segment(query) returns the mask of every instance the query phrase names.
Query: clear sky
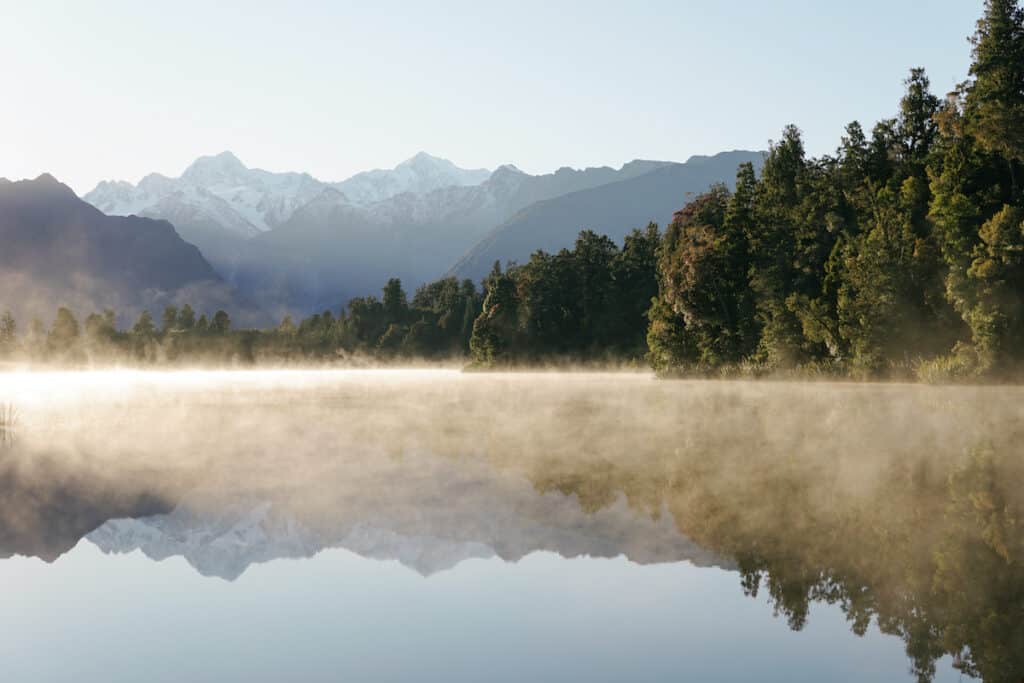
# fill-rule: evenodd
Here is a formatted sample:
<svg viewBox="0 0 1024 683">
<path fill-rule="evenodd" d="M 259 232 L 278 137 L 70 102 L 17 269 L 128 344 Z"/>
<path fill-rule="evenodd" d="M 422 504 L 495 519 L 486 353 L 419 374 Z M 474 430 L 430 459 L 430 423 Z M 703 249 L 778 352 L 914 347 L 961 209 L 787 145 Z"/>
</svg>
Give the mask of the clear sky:
<svg viewBox="0 0 1024 683">
<path fill-rule="evenodd" d="M 909 68 L 925 66 L 939 95 L 965 77 L 971 55 L 967 38 L 981 12 L 981 0 L 863 0 L 846 3 L 818 0 L 531 1 L 336 2 L 189 2 L 0 0 L 0 176 L 22 179 L 48 170 L 82 194 L 106 177 L 136 181 L 151 170 L 177 176 L 196 156 L 232 149 L 247 165 L 278 171 L 301 169 L 325 180 L 339 180 L 363 169 L 392 166 L 422 149 L 468 168 L 512 163 L 529 172 L 548 172 L 560 166 L 618 165 L 633 158 L 678 159 L 735 148 L 762 149 L 790 121 L 801 126 L 810 153 L 832 152 L 846 123 L 857 118 L 867 125 L 894 112 Z"/>
</svg>

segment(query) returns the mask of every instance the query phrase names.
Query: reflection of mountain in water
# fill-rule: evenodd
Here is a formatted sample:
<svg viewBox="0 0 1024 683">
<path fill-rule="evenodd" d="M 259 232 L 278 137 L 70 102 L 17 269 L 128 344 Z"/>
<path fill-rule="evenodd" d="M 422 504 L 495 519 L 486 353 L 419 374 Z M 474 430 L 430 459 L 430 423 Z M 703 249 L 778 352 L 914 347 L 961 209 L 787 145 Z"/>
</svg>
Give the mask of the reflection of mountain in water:
<svg viewBox="0 0 1024 683">
<path fill-rule="evenodd" d="M 247 509 L 233 504 L 218 514 L 209 516 L 197 514 L 184 505 L 179 505 L 171 513 L 139 518 L 125 518 L 110 520 L 88 535 L 89 540 L 106 552 L 130 552 L 139 548 L 150 558 L 159 561 L 178 555 L 182 556 L 203 575 L 235 579 L 252 563 L 279 558 L 310 557 L 321 547 L 311 533 L 291 518 L 273 513 L 270 503 L 262 503 Z"/>
<path fill-rule="evenodd" d="M 110 520 L 86 537 L 106 553 L 123 553 L 138 550 L 157 561 L 179 554 L 202 575 L 235 580 L 251 565 L 276 559 L 311 557 L 324 548 L 343 548 L 368 558 L 397 561 L 425 576 L 449 569 L 468 559 L 499 557 L 510 562 L 541 549 L 565 556 L 625 557 L 640 564 L 687 560 L 699 566 L 731 566 L 683 536 L 667 513 L 655 520 L 635 512 L 622 497 L 611 506 L 590 515 L 581 509 L 576 497 L 553 492 L 538 496 L 525 479 L 517 489 L 507 489 L 481 510 L 462 505 L 454 498 L 449 504 L 419 507 L 416 515 L 406 515 L 404 506 L 373 510 L 354 517 L 343 514 L 327 526 L 302 523 L 284 507 L 267 502 L 236 502 L 204 511 L 186 501 L 167 514 Z M 532 499 L 529 508 L 522 504 Z"/>
</svg>

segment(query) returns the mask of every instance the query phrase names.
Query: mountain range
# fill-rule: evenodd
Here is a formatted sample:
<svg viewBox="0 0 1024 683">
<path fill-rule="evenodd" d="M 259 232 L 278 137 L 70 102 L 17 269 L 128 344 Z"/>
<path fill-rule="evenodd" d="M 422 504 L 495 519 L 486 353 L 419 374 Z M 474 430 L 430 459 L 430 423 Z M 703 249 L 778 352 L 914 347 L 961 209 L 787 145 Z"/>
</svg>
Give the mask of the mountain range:
<svg viewBox="0 0 1024 683">
<path fill-rule="evenodd" d="M 279 308 L 300 312 L 339 307 L 350 298 L 377 292 L 389 277 L 400 277 L 408 290 L 447 273 L 479 280 L 495 261 L 524 260 L 537 248 L 552 250 L 570 246 L 581 229 L 593 228 L 618 240 L 631 229 L 654 221 L 664 224 L 692 195 L 720 182 L 731 184 L 738 165 L 748 161 L 760 166 L 762 153 L 738 151 L 691 159 L 684 163 L 636 160 L 616 169 L 605 167 L 576 170 L 566 167 L 546 175 L 530 175 L 509 164 L 491 171 L 462 169 L 447 160 L 421 153 L 391 169 L 368 171 L 339 182 L 324 182 L 304 173 L 275 173 L 247 167 L 230 152 L 199 158 L 176 179 L 152 173 L 135 185 L 120 181 L 104 181 L 83 198 L 109 215 L 137 215 L 171 222 L 183 238 L 197 246 L 221 276 L 244 297 L 266 309 Z"/>
</svg>

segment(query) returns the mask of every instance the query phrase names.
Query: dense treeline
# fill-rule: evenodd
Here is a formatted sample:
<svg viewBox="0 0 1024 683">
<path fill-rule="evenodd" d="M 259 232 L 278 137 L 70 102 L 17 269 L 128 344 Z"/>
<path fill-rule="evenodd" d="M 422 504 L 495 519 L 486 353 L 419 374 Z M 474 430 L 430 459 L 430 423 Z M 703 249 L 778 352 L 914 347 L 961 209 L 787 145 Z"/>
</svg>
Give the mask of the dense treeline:
<svg viewBox="0 0 1024 683">
<path fill-rule="evenodd" d="M 199 315 L 188 305 L 167 307 L 158 322 L 145 310 L 128 329 L 119 329 L 115 311 L 90 314 L 81 325 L 71 310 L 61 306 L 49 326 L 34 318 L 22 335 L 9 312 L 0 317 L 0 359 L 64 363 L 255 363 L 322 362 L 341 359 L 435 359 L 461 358 L 467 355 L 473 320 L 483 299 L 472 282 L 447 278 L 418 288 L 410 304 L 399 280 L 391 279 L 384 288 L 380 299 L 374 296 L 354 299 L 336 316 L 328 310 L 300 321 L 297 326 L 289 315 L 275 328 L 265 330 L 233 329 L 229 314 L 220 309 L 211 316 Z"/>
<path fill-rule="evenodd" d="M 362 354 L 381 359 L 470 357 L 477 366 L 565 362 L 648 361 L 660 374 L 819 373 L 865 377 L 973 378 L 1018 372 L 1024 359 L 1024 16 L 1014 0 L 988 0 L 974 37 L 970 78 L 943 100 L 933 95 L 923 69 L 912 69 L 895 117 L 878 122 L 868 134 L 857 121 L 848 125 L 835 154 L 809 159 L 796 126 L 787 127 L 768 153 L 759 178 L 749 163 L 738 170 L 735 190 L 715 186 L 679 211 L 662 236 L 654 224 L 628 235 L 621 248 L 606 237 L 584 230 L 573 247 L 552 255 L 538 250 L 525 265 L 496 266 L 479 292 L 473 282 L 447 278 L 420 288 L 409 303 L 398 279 L 388 282 L 381 297 L 356 298 L 336 316 L 328 310 L 296 324 L 288 317 L 274 330 L 232 331 L 226 312 L 196 320 L 190 308 L 165 310 L 160 328 L 145 313 L 130 330 L 117 331 L 112 313 L 89 316 L 81 333 L 72 313 L 63 308 L 48 331 L 35 321 L 19 341 L 12 318 L 0 321 L 0 351 L 50 359 L 87 357 L 98 349 L 141 360 L 199 357 L 248 361 L 327 359 Z"/>
<path fill-rule="evenodd" d="M 714 188 L 679 212 L 666 232 L 658 261 L 659 294 L 650 314 L 649 346 L 652 365 L 663 372 L 707 372 L 725 368 L 765 370 L 812 368 L 864 376 L 980 376 L 1017 369 L 1024 356 L 1022 304 L 1024 293 L 1024 174 L 1024 16 L 1014 1 L 989 0 L 975 36 L 970 78 L 943 101 L 931 94 L 923 69 L 912 70 L 896 117 L 879 122 L 868 136 L 857 122 L 850 124 L 835 155 L 807 159 L 798 129 L 790 126 L 770 151 L 759 179 L 748 166 L 740 169 L 735 192 Z"/>
<path fill-rule="evenodd" d="M 657 289 L 655 270 L 659 240 L 658 227 L 652 223 L 644 230 L 635 230 L 625 238 L 621 250 L 608 238 L 588 231 L 581 232 L 572 250 L 564 249 L 553 255 L 538 250 L 525 265 L 511 267 L 503 274 L 498 263 L 483 284 L 486 294 L 481 313 L 474 323 L 470 346 L 475 360 L 481 364 L 546 362 L 556 359 L 567 361 L 643 359 L 645 352 L 646 312 Z"/>
<path fill-rule="evenodd" d="M 364 359 L 380 361 L 438 360 L 475 358 L 480 366 L 561 360 L 642 361 L 646 353 L 646 312 L 657 290 L 656 271 L 658 227 L 652 224 L 627 236 L 620 250 L 609 238 L 582 231 L 574 248 L 550 255 L 538 250 L 525 265 L 510 264 L 504 273 L 498 263 L 479 291 L 472 281 L 447 278 L 421 286 L 409 301 L 399 279 L 390 279 L 380 296 L 354 298 L 338 313 L 327 310 L 296 322 L 288 315 L 275 328 L 263 330 L 235 330 L 226 311 L 197 317 L 191 306 L 167 306 L 158 322 L 145 310 L 128 329 L 118 329 L 115 311 L 90 314 L 81 325 L 71 310 L 61 306 L 49 326 L 34 318 L 23 335 L 9 312 L 0 319 L 0 357 L 49 362 L 290 362 Z"/>
</svg>

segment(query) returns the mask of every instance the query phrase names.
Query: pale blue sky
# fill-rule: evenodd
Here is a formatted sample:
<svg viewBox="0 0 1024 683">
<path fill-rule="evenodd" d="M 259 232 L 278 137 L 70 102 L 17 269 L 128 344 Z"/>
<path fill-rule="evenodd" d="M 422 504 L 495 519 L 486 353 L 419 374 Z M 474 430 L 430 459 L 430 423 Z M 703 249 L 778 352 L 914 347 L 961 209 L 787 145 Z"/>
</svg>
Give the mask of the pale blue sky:
<svg viewBox="0 0 1024 683">
<path fill-rule="evenodd" d="M 560 166 L 617 165 L 634 158 L 673 159 L 737 148 L 764 148 L 788 122 L 801 126 L 811 153 L 832 152 L 846 123 L 856 117 L 867 125 L 894 112 L 906 72 L 913 66 L 926 66 L 937 94 L 945 93 L 967 74 L 970 34 L 981 11 L 981 0 L 867 0 L 849 3 L 803 0 L 679 0 L 660 2 L 478 2 L 86 2 L 0 0 L 0 176 L 19 179 L 50 171 L 83 194 L 105 177 L 136 181 L 151 170 L 177 176 L 196 156 L 232 149 L 246 164 L 273 170 L 305 170 L 325 180 L 339 180 L 366 168 L 391 166 L 422 149 L 470 168 L 512 163 L 529 172 L 548 172 Z"/>
</svg>

